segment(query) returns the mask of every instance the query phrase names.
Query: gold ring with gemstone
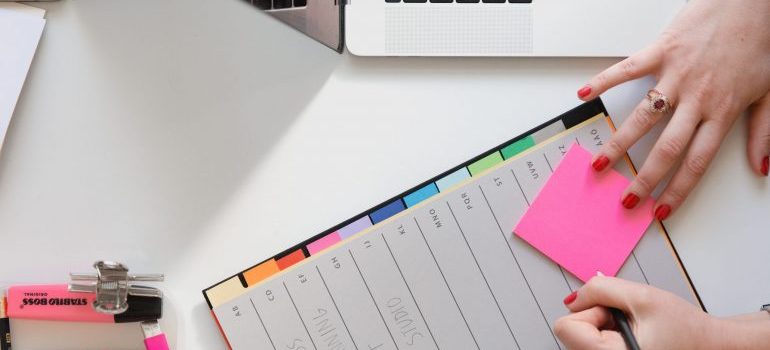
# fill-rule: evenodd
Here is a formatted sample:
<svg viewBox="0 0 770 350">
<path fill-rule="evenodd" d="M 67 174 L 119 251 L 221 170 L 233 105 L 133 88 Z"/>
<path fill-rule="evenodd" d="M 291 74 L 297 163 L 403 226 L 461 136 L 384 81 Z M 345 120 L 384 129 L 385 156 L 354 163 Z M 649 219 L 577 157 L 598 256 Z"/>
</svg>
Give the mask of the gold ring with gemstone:
<svg viewBox="0 0 770 350">
<path fill-rule="evenodd" d="M 649 111 L 656 113 L 666 113 L 671 109 L 671 105 L 668 98 L 656 89 L 652 89 L 647 92 L 647 98 L 649 102 Z"/>
</svg>

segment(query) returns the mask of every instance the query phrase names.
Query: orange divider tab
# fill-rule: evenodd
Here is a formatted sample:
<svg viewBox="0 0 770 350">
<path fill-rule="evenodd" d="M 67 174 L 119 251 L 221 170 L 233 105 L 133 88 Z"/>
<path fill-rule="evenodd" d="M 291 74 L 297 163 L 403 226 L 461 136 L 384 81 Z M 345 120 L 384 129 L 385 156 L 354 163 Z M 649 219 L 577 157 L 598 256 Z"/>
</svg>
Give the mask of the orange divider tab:
<svg viewBox="0 0 770 350">
<path fill-rule="evenodd" d="M 278 265 L 274 259 L 270 259 L 243 273 L 243 275 L 249 287 L 267 278 L 280 271 L 280 269 Z"/>
<path fill-rule="evenodd" d="M 277 260 L 277 266 L 282 270 L 283 270 L 305 259 L 304 252 L 300 249 L 299 249 Z"/>
</svg>

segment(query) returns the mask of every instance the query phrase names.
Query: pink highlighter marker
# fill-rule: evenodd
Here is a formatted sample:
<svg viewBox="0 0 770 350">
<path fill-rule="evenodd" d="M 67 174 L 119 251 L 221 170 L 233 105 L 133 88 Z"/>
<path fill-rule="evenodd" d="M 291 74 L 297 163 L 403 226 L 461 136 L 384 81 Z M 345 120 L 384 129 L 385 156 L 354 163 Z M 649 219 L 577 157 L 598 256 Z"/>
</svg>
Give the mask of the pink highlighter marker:
<svg viewBox="0 0 770 350">
<path fill-rule="evenodd" d="M 120 323 L 149 321 L 160 319 L 162 315 L 162 298 L 128 295 L 129 309 L 123 313 L 114 315 L 97 312 L 92 306 L 96 297 L 95 293 L 70 292 L 66 284 L 58 285 L 41 285 L 15 286 L 8 289 L 7 294 L 7 312 L 9 318 L 77 322 Z"/>
</svg>

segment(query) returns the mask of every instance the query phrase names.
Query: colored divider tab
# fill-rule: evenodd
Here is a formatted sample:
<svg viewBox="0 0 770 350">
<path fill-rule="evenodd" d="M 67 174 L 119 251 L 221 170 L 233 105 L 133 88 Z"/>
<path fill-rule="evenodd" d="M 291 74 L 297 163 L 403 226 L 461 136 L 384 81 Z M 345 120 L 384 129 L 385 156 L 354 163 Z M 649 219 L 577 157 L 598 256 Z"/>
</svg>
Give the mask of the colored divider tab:
<svg viewBox="0 0 770 350">
<path fill-rule="evenodd" d="M 314 255 L 337 243 L 341 241 L 340 235 L 336 232 L 327 235 L 307 245 L 307 250 L 309 251 L 310 255 Z"/>
<path fill-rule="evenodd" d="M 371 213 L 369 216 L 371 219 L 372 224 L 376 224 L 404 210 L 405 208 L 401 200 L 398 199 Z"/>
<path fill-rule="evenodd" d="M 438 189 L 435 183 L 431 183 L 426 186 L 411 193 L 403 198 L 404 201 L 407 207 L 411 207 L 426 199 L 427 199 L 436 194 L 438 194 Z"/>
<path fill-rule="evenodd" d="M 535 132 L 529 136 L 533 139 L 535 143 L 539 143 L 545 141 L 550 138 L 557 135 L 562 132 L 566 130 L 565 124 L 562 122 L 554 122 Z"/>
<path fill-rule="evenodd" d="M 245 290 L 238 276 L 235 276 L 225 281 L 206 291 L 206 296 L 208 297 L 209 301 L 214 308 L 225 303 L 242 294 Z"/>
<path fill-rule="evenodd" d="M 276 261 L 278 267 L 283 270 L 305 259 L 304 253 L 301 248 L 281 258 Z"/>
<path fill-rule="evenodd" d="M 495 152 L 475 162 L 468 166 L 468 169 L 471 175 L 471 176 L 475 176 L 480 173 L 486 170 L 503 161 L 503 159 L 500 152 Z"/>
<path fill-rule="evenodd" d="M 372 226 L 372 222 L 368 216 L 363 216 L 340 229 L 336 232 L 339 234 L 340 238 L 344 240 L 353 235 L 364 230 L 369 227 Z"/>
<path fill-rule="evenodd" d="M 470 177 L 470 175 L 467 168 L 462 168 L 440 179 L 435 182 L 438 188 L 438 190 L 442 192 L 461 182 Z"/>
<path fill-rule="evenodd" d="M 511 144 L 500 150 L 504 159 L 509 159 L 514 156 L 522 152 L 536 144 L 534 139 L 531 135 L 526 137 Z"/>
<path fill-rule="evenodd" d="M 280 271 L 277 263 L 274 259 L 270 259 L 248 270 L 243 273 L 244 278 L 248 286 L 251 286 L 267 278 Z"/>
</svg>

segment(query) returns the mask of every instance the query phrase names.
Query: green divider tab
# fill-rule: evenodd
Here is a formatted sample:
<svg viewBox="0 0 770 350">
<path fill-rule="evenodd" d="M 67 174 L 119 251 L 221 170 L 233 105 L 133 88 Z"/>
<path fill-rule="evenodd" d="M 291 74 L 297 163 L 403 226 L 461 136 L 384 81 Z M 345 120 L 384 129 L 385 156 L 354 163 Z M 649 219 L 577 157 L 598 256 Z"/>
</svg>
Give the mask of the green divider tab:
<svg viewBox="0 0 770 350">
<path fill-rule="evenodd" d="M 508 159 L 522 152 L 536 144 L 534 138 L 530 135 L 502 149 L 501 152 L 504 158 L 504 159 Z"/>
<path fill-rule="evenodd" d="M 468 169 L 471 175 L 471 176 L 475 176 L 480 173 L 486 170 L 503 161 L 503 159 L 500 152 L 495 152 L 475 162 L 468 166 Z"/>
</svg>

